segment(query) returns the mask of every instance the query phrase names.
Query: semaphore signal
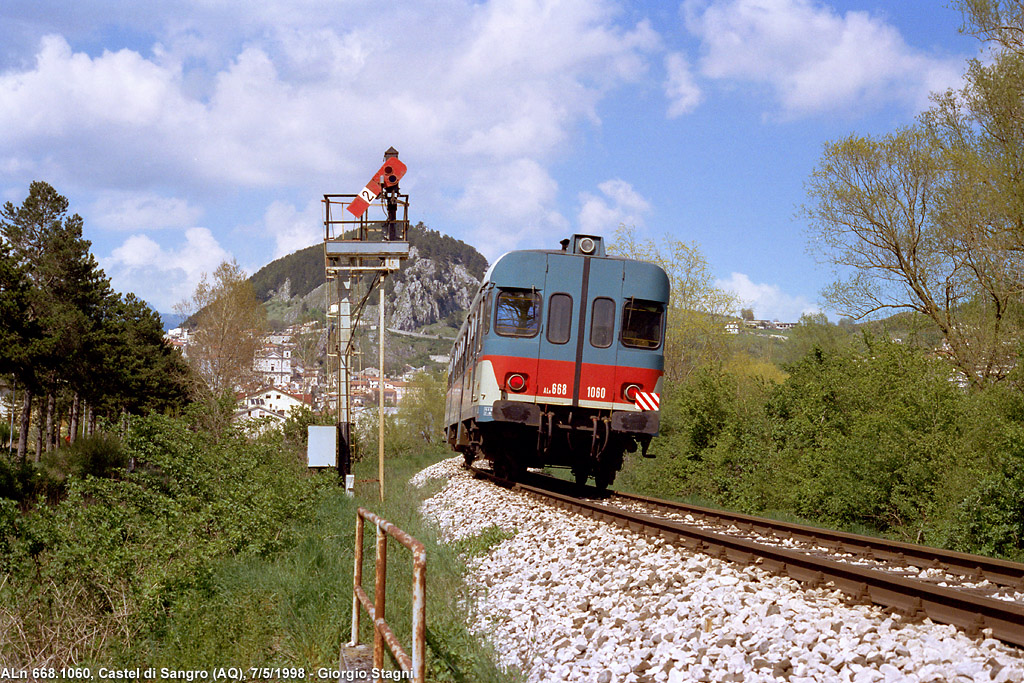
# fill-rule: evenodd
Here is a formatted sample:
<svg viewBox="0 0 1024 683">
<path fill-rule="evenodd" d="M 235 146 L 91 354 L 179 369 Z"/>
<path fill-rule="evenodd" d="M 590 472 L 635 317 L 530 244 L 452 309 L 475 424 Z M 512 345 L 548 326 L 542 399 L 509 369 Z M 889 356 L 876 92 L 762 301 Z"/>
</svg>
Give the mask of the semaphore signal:
<svg viewBox="0 0 1024 683">
<path fill-rule="evenodd" d="M 354 200 L 347 206 L 347 210 L 355 217 L 360 217 L 374 200 L 379 196 L 384 188 L 395 187 L 407 171 L 406 165 L 395 156 L 387 159 L 363 189 L 359 192 Z"/>
</svg>

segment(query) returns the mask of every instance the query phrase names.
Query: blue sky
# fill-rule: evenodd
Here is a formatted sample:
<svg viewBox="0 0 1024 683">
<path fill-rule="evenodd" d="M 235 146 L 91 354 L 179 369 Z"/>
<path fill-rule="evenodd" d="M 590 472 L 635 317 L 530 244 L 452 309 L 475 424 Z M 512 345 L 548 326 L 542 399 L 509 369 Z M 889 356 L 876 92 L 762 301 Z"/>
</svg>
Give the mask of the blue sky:
<svg viewBox="0 0 1024 683">
<path fill-rule="evenodd" d="M 824 143 L 851 133 L 880 134 L 908 124 L 928 105 L 928 92 L 958 86 L 967 59 L 979 55 L 979 41 L 957 33 L 962 17 L 940 1 L 703 0 L 632 2 L 596 0 L 446 0 L 376 3 L 348 0 L 138 2 L 134 0 L 4 0 L 0 13 L 0 199 L 21 204 L 32 180 L 45 180 L 70 199 L 96 255 L 118 290 L 134 292 L 165 313 L 188 296 L 203 273 L 232 257 L 250 273 L 276 258 L 322 240 L 321 196 L 360 190 L 391 145 L 410 168 L 401 188 L 411 195 L 411 218 L 473 244 L 490 260 L 513 248 L 555 248 L 561 238 L 577 231 L 611 235 L 620 222 L 636 226 L 640 235 L 697 242 L 722 287 L 733 290 L 761 318 L 791 320 L 818 308 L 818 293 L 832 276 L 806 253 L 806 226 L 795 216 Z"/>
</svg>

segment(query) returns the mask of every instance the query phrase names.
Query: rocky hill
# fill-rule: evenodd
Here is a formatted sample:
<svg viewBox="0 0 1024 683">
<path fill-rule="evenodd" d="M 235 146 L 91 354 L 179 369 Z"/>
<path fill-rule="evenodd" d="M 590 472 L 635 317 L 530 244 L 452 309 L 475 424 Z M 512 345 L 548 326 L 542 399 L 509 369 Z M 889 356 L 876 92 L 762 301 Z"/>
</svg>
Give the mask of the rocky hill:
<svg viewBox="0 0 1024 683">
<path fill-rule="evenodd" d="M 487 260 L 473 247 L 419 223 L 409 228 L 410 257 L 404 261 L 400 270 L 388 279 L 386 284 L 389 301 L 388 327 L 411 331 L 449 320 L 468 308 L 487 267 Z M 325 279 L 322 244 L 316 244 L 274 261 L 258 271 L 251 279 L 257 297 L 266 303 L 269 320 L 285 323 L 295 322 L 306 315 L 322 313 L 325 303 L 324 293 Z"/>
</svg>

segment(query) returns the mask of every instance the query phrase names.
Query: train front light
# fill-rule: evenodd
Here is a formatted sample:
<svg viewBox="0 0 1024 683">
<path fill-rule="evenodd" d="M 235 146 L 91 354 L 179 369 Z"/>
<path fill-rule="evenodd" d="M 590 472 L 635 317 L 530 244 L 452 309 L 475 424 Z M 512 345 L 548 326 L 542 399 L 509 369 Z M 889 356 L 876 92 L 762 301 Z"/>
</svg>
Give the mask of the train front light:
<svg viewBox="0 0 1024 683">
<path fill-rule="evenodd" d="M 520 373 L 509 373 L 505 379 L 505 386 L 510 391 L 518 393 L 523 392 L 527 386 L 527 376 Z"/>
<path fill-rule="evenodd" d="M 623 383 L 621 394 L 624 399 L 629 402 L 635 402 L 637 393 L 642 390 L 642 386 L 634 383 Z"/>
</svg>

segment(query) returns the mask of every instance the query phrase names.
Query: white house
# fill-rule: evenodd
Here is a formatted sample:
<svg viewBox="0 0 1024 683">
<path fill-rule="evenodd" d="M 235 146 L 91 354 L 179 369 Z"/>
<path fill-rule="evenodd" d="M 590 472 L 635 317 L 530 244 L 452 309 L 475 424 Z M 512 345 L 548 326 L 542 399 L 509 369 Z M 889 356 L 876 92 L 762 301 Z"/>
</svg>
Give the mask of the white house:
<svg viewBox="0 0 1024 683">
<path fill-rule="evenodd" d="M 256 353 L 253 362 L 253 370 L 260 375 L 263 381 L 273 386 L 285 386 L 290 382 L 292 371 L 292 349 L 286 346 L 267 346 Z"/>
<path fill-rule="evenodd" d="M 285 419 L 293 408 L 305 407 L 312 408 L 311 398 L 307 395 L 294 394 L 275 387 L 266 388 L 240 396 L 235 414 L 235 419 L 264 416 L 269 412 L 279 416 L 281 420 Z"/>
<path fill-rule="evenodd" d="M 244 409 L 236 410 L 232 420 L 235 423 L 243 426 L 257 434 L 264 432 L 267 428 L 276 427 L 283 423 L 286 419 L 285 416 L 257 405 Z M 266 423 L 257 422 L 262 419 L 267 419 Z M 259 426 L 254 429 L 254 424 Z"/>
</svg>

